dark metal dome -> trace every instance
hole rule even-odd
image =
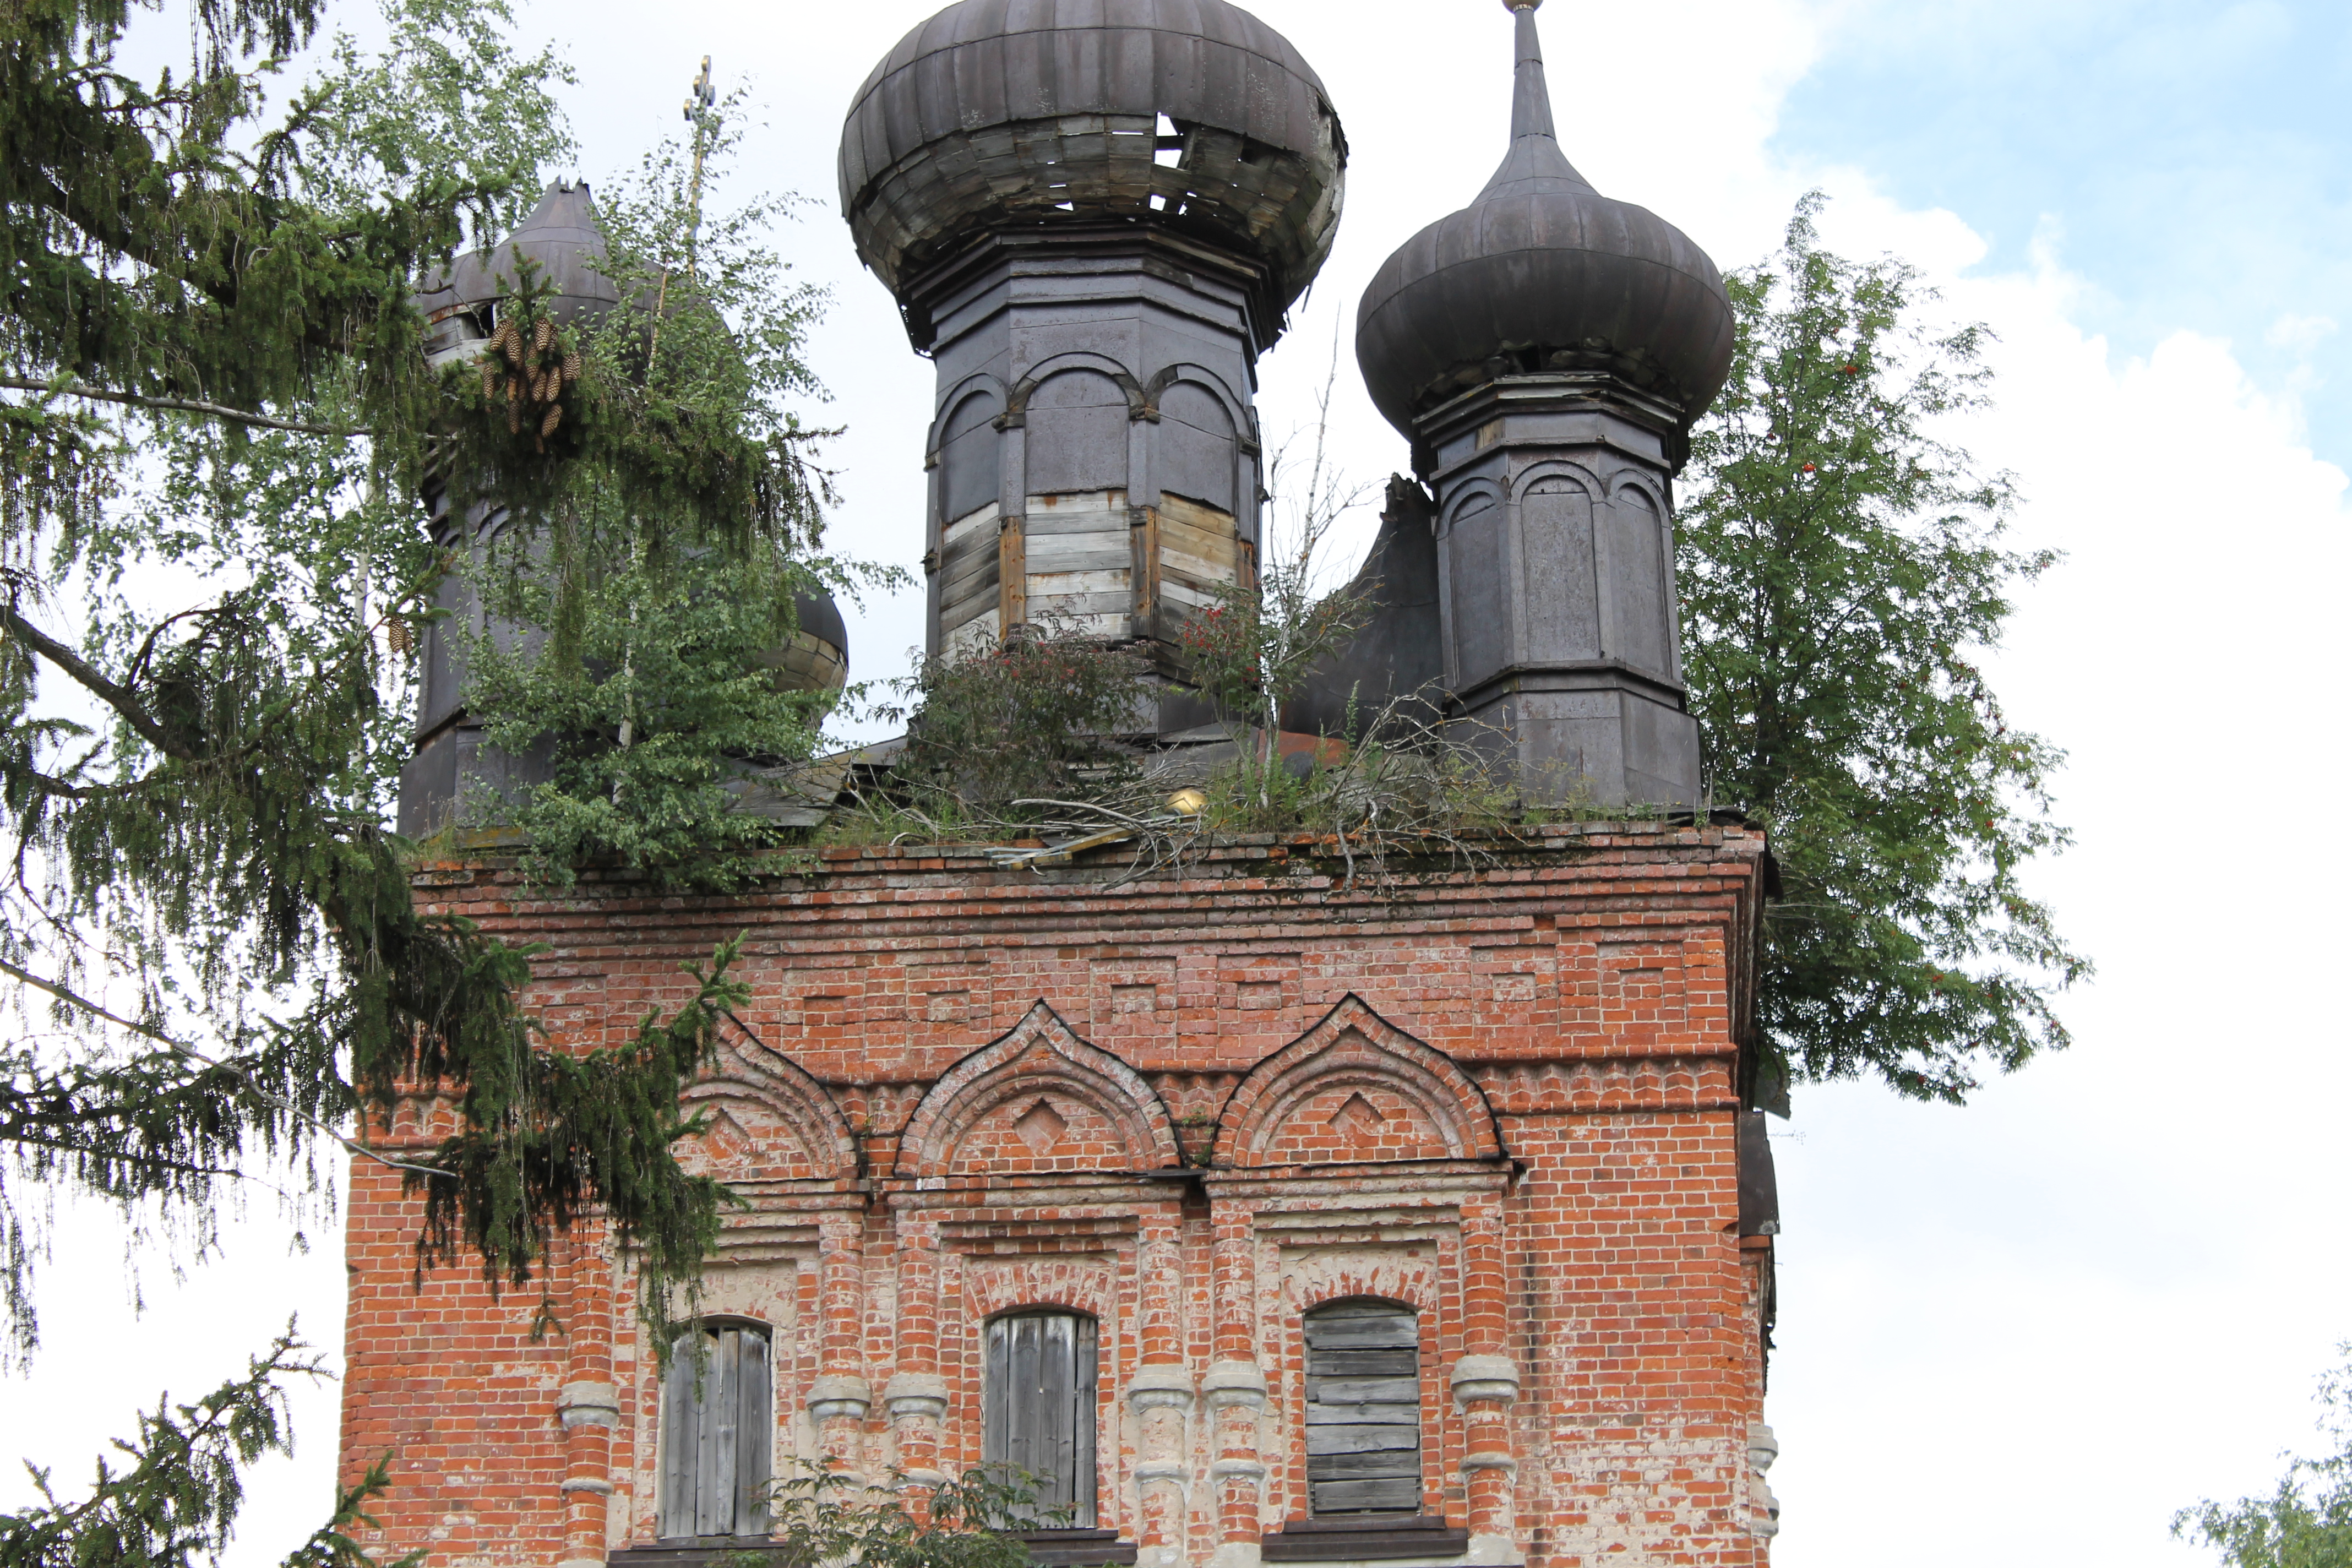
[[[603,267],[608,249],[586,181],[551,183],[538,204],[515,232],[498,247],[457,257],[446,273],[429,277],[420,288],[417,305],[426,314],[430,333],[427,348],[436,362],[468,350],[495,327],[484,307],[517,291],[527,270],[538,286],[551,289],[546,302],[556,321],[568,325],[586,315],[602,313],[619,303],[618,289]]]
[[[1319,79],[1282,36],[1226,0],[960,0],[908,34],[854,96],[838,159],[842,201],[861,258],[896,294],[925,268],[987,230],[1116,218],[1154,221],[1238,251],[1265,266],[1276,318],[1303,291],[1328,253],[1340,212],[1346,150],[1340,126]]]
[[[1583,368],[1607,369],[1678,405],[1686,429],[1722,387],[1733,351],[1733,315],[1720,274],[1706,254],[1677,228],[1643,208],[1601,196],[1570,163],[1556,140],[1531,3],[1517,4],[1517,53],[1512,148],[1473,205],[1423,229],[1384,262],[1360,303],[1357,345],[1360,365],[1375,405],[1391,424],[1410,437],[1414,414],[1497,374]]]

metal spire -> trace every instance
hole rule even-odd
[[[1515,15],[1516,35],[1511,147],[1480,196],[1479,201],[1569,189],[1595,194],[1591,185],[1570,163],[1557,140],[1535,13],[1542,0],[1505,0]]]

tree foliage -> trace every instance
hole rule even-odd
[[[803,592],[899,583],[903,573],[841,564],[815,553],[830,481],[810,455],[822,431],[803,426],[788,402],[824,395],[800,349],[824,296],[795,283],[767,237],[793,205],[767,196],[719,208],[709,195],[738,143],[739,94],[697,122],[698,145],[666,142],[599,204],[620,310],[549,332],[545,359],[578,364],[577,388],[548,442],[529,419],[506,431],[494,395],[470,426],[480,445],[448,466],[456,500],[487,492],[501,508],[473,570],[491,612],[528,636],[470,638],[468,706],[488,719],[487,739],[515,753],[547,747],[556,775],[498,814],[528,840],[528,866],[539,879],[566,884],[575,865],[601,857],[701,888],[737,886],[780,832],[770,820],[740,808],[746,781],[807,758],[832,695],[794,690],[776,678],[777,653],[797,631],[795,600]],[[535,331],[535,304],[526,295],[509,319],[520,335]],[[485,364],[483,386],[505,365]]]
[[[736,1553],[728,1568],[792,1568],[813,1563],[855,1564],[858,1568],[1022,1568],[1030,1561],[1028,1548],[1013,1531],[1038,1521],[1033,1477],[977,1466],[959,1477],[926,1481],[922,1507],[910,1509],[903,1489],[871,1486],[852,1474],[801,1460],[771,1484],[769,1506],[775,1540],[772,1547]],[[1047,1515],[1043,1523],[1066,1523],[1066,1516]]]
[[[2294,1458],[2273,1493],[2225,1504],[2209,1500],[2181,1511],[2173,1521],[2173,1534],[2216,1549],[2229,1568],[2352,1568],[2352,1345],[2346,1345],[2347,1363],[2323,1380],[2318,1396],[2325,1412],[2320,1426],[2335,1441],[2336,1451],[2319,1459]]]
[[[1920,316],[1934,296],[1902,261],[1851,262],[1820,247],[1817,195],[1801,203],[1775,258],[1727,279],[1739,326],[1729,384],[1693,437],[1692,490],[1680,512],[1679,548],[1689,685],[1716,800],[1750,812],[1769,826],[1784,889],[1768,910],[1759,1014],[1769,1041],[1801,1075],[1828,1079],[1872,1071],[1908,1096],[1961,1100],[1987,1065],[2006,1071],[2068,1039],[2051,998],[2089,971],[2021,880],[2027,864],[2071,838],[2049,816],[2048,782],[2063,753],[2010,724],[1981,668],[2012,608],[2011,595],[2056,559],[2001,543],[2015,492],[2009,476],[1985,474],[1943,432],[1988,398],[1987,328],[1929,329]]]
[[[1133,775],[1135,760],[1123,741],[1136,731],[1156,694],[1148,666],[1138,653],[1051,622],[1017,628],[999,645],[924,660],[901,688],[915,710],[906,749],[895,773],[915,809],[929,816],[1021,817],[1020,801],[1091,795]]]
[[[185,1568],[215,1560],[228,1542],[245,1499],[244,1470],[267,1454],[292,1452],[284,1385],[289,1380],[330,1375],[289,1329],[246,1373],[193,1404],[174,1405],[165,1394],[152,1414],[140,1415],[138,1436],[114,1443],[124,1465],[98,1461],[89,1495],[72,1502],[58,1499],[51,1468],[27,1463],[41,1501],[13,1514],[0,1514],[0,1563],[10,1568]],[[286,1568],[375,1568],[349,1531],[370,1522],[363,1507],[389,1483],[386,1467],[380,1459],[352,1487],[340,1491],[331,1519],[286,1559]],[[388,1567],[416,1568],[421,1551]]]
[[[698,584],[757,582],[746,616],[781,625],[823,489],[782,397],[812,388],[795,349],[811,297],[782,289],[766,316],[730,315],[731,302],[775,284],[725,217],[697,230],[660,188],[621,214],[617,264],[674,281],[625,332],[585,342],[572,421],[554,444],[518,428],[473,368],[431,369],[410,290],[458,246],[500,236],[539,195],[541,166],[569,155],[551,56],[517,53],[496,0],[384,0],[392,39],[381,53],[335,39],[319,76],[274,110],[264,89],[321,21],[323,0],[226,0],[198,7],[193,60],[145,83],[117,64],[137,10],[109,0],[32,0],[0,12],[0,245],[13,286],[0,340],[0,813],[11,855],[0,889],[0,969],[26,988],[25,1025],[0,1055],[0,1263],[10,1355],[34,1348],[37,1209],[19,1201],[28,1184],[74,1188],[182,1225],[201,1253],[226,1184],[260,1159],[305,1164],[319,1144],[416,1088],[446,1092],[462,1115],[456,1136],[402,1163],[425,1204],[420,1268],[471,1257],[497,1281],[530,1279],[551,1231],[593,1202],[641,1255],[645,1310],[657,1321],[698,1271],[719,1193],[674,1162],[678,1089],[709,1052],[716,1018],[741,994],[722,949],[676,1016],[646,1018],[627,1046],[580,1058],[551,1052],[524,1005],[532,955],[413,901],[408,851],[383,826],[408,739],[413,651],[445,560],[412,501],[428,476],[542,532],[583,605],[625,577],[640,595],[606,617],[694,600]],[[579,667],[598,666],[597,612],[559,612]],[[759,750],[804,745],[807,724],[771,704]],[[556,853],[608,851],[615,837],[578,830]],[[747,739],[741,723],[703,736],[706,756]],[[584,493],[618,497],[617,510],[565,510]],[[671,743],[641,749],[652,768],[679,765]],[[566,691],[526,723],[582,704]]]

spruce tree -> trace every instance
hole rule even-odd
[[[461,1126],[443,1146],[404,1162],[425,1211],[420,1268],[471,1259],[504,1283],[530,1281],[549,1233],[594,1204],[640,1258],[649,1314],[699,1274],[720,1194],[675,1165],[678,1088],[708,1058],[718,1017],[742,995],[722,949],[677,1016],[646,1018],[627,1047],[574,1058],[547,1050],[527,1008],[530,955],[412,900],[407,851],[385,826],[410,706],[410,659],[441,572],[415,501],[428,473],[467,498],[496,500],[548,537],[583,483],[618,499],[603,521],[660,522],[667,559],[701,559],[770,586],[798,573],[814,516],[804,437],[779,410],[804,311],[759,319],[749,342],[721,320],[725,286],[705,270],[659,315],[677,375],[590,344],[558,439],[518,429],[475,366],[430,367],[412,289],[460,247],[495,241],[537,197],[545,166],[569,156],[551,56],[517,53],[501,5],[386,0],[393,42],[380,56],[335,40],[317,78],[274,107],[264,90],[321,23],[323,0],[223,0],[198,7],[193,58],[146,82],[118,64],[139,12],[114,0],[31,0],[0,13],[0,241],[12,289],[0,339],[0,803],[14,851],[0,904],[0,967],[28,997],[0,1076],[0,1276],[11,1355],[35,1347],[36,1191],[45,1183],[182,1224],[202,1247],[220,1188],[256,1160],[290,1161],[321,1181],[314,1152],[418,1089],[450,1096]],[[607,550],[591,518],[557,564],[592,593]],[[805,729],[774,722],[771,749],[805,749]],[[528,279],[515,315],[532,324]]]

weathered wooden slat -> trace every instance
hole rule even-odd
[[[1418,1350],[1418,1331],[1414,1318],[1399,1312],[1378,1316],[1355,1316],[1315,1321],[1307,1342],[1311,1352],[1379,1348]]]
[[[696,1348],[698,1331],[690,1330],[673,1343],[671,1362],[664,1381],[661,1491],[659,1532],[666,1537],[689,1536],[696,1532],[694,1480],[698,1456]]]
[[[698,1480],[698,1534],[728,1535],[735,1534],[733,1515],[736,1494],[737,1431],[740,1411],[740,1332],[727,1330],[717,1336],[704,1382],[701,1414],[703,1464]]]
[[[1307,1424],[1310,1426],[1332,1425],[1398,1425],[1418,1429],[1420,1419],[1419,1406],[1388,1403],[1373,1405],[1333,1405],[1309,1404],[1307,1407]]]
[[[1417,1512],[1422,1503],[1418,1476],[1410,1478],[1310,1483],[1312,1511],[1318,1516],[1341,1513],[1380,1511]]]
[[[1418,1378],[1319,1378],[1308,1377],[1307,1397],[1312,1401],[1324,1404],[1416,1403],[1420,1393]]]
[[[1418,1478],[1421,1467],[1418,1447],[1410,1449],[1370,1451],[1317,1456],[1310,1467],[1310,1479],[1317,1482],[1406,1477]]]
[[[740,1394],[737,1434],[736,1489],[733,1529],[740,1535],[764,1535],[769,1529],[767,1487],[771,1478],[773,1410],[769,1342],[763,1334],[747,1331],[740,1335]]]
[[[1415,1347],[1337,1350],[1316,1347],[1310,1351],[1307,1368],[1309,1375],[1339,1378],[1416,1378],[1418,1370],[1418,1355]]]
[[[1074,1435],[1072,1506],[1071,1524],[1080,1527],[1093,1527],[1097,1523],[1096,1482],[1097,1415],[1098,1331],[1094,1319],[1081,1316],[1074,1320],[1072,1404]]]
[[[1318,1456],[1400,1450],[1418,1453],[1418,1429],[1414,1426],[1352,1423],[1344,1425],[1311,1426],[1307,1432],[1307,1450],[1310,1458]]]

